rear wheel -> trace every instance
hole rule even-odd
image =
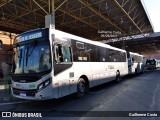
[[[85,94],[87,90],[87,86],[85,80],[82,78],[80,78],[77,86],[77,92],[76,96],[79,98],[85,95]]]

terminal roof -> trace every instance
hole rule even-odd
[[[146,33],[153,32],[151,25],[144,9],[140,1],[140,0],[1,0],[0,3],[0,30],[16,33],[20,33],[32,29],[45,27],[45,15],[52,13],[51,9],[52,3],[54,1],[55,9],[55,25],[57,29],[73,34],[93,40],[99,41],[103,40],[107,40],[114,37],[130,36],[133,35],[142,34],[142,35]],[[105,35],[101,34],[105,31]]]

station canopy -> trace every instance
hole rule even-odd
[[[144,9],[142,5],[140,0],[0,0],[0,30],[9,32],[13,32],[18,34],[28,30],[45,27],[45,15],[52,13],[53,9],[53,5],[54,3],[55,17],[55,28],[73,34],[93,40],[99,41],[106,40],[113,38],[136,35],[140,34],[144,35],[146,33],[153,32],[151,25]]]

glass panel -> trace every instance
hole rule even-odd
[[[59,44],[58,43],[55,47],[55,62],[59,63],[62,62],[63,62],[63,57],[62,50],[62,46]]]
[[[34,42],[30,44],[26,44],[22,46],[18,47],[14,49],[15,54],[14,57],[13,73],[16,74],[20,74],[35,73],[42,72],[51,69],[51,61],[50,52],[49,43],[46,41],[42,41],[40,42]]]
[[[67,62],[71,62],[71,51],[70,47],[66,46],[63,46],[59,44],[58,44],[56,45],[55,46],[55,61],[56,63]]]
[[[63,46],[63,56],[64,62],[71,62],[71,57],[70,48],[66,46]]]

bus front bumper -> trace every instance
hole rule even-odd
[[[11,93],[13,97],[22,99],[31,100],[44,100],[53,99],[54,98],[53,95],[53,91],[51,90],[53,90],[51,85],[48,86],[40,91],[37,92],[37,90],[26,90],[16,89],[11,87]]]

